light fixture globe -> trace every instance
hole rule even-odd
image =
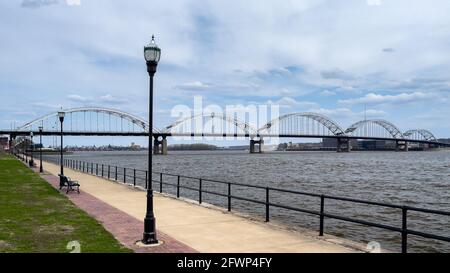
[[[159,62],[161,54],[161,50],[156,44],[154,39],[154,35],[152,35],[152,39],[150,43],[146,46],[144,48],[144,56],[147,63],[154,63],[156,66],[158,62]]]
[[[58,112],[58,117],[60,118],[64,118],[65,116],[65,112],[61,111]]]
[[[41,133],[43,130],[43,126],[39,126],[39,128],[38,128]]]

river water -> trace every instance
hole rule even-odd
[[[450,211],[450,150],[422,152],[356,152],[346,153],[324,152],[273,152],[261,154],[249,154],[243,151],[170,151],[168,156],[154,156],[154,170],[169,173],[218,180],[294,190],[397,204]],[[394,251],[400,251],[400,233],[329,219],[325,219],[325,233],[335,235],[363,243],[374,241],[380,243],[382,248]],[[393,226],[401,227],[401,210],[354,204],[347,202],[327,200],[325,206],[325,212]],[[74,159],[103,164],[115,165],[132,169],[146,169],[146,152],[77,152],[67,157]],[[408,212],[408,228],[440,235],[450,236],[450,217],[422,213]],[[270,208],[271,220],[294,229],[299,227],[318,230],[319,220],[317,216],[276,208]],[[320,206],[320,199],[285,193],[270,193],[271,202],[317,211]],[[408,252],[450,252],[450,243],[441,242],[409,235],[408,240]],[[244,201],[232,200],[232,209],[256,217],[264,217],[265,209],[264,205]],[[233,186],[231,194],[265,201],[265,192],[262,190]],[[203,193],[203,201],[225,207],[227,198]],[[202,189],[227,193],[227,186],[204,182]],[[198,192],[182,189],[181,196],[197,200]],[[183,179],[180,184],[187,186],[198,187],[198,181]],[[174,194],[176,189],[165,185],[163,190]],[[168,182],[176,184],[176,179],[164,179]]]

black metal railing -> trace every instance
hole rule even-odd
[[[159,172],[152,172],[158,176],[160,180],[154,180],[152,174],[152,184],[159,185],[159,192],[163,194],[163,186],[173,187],[176,188],[176,197],[180,199],[180,190],[183,189],[193,191],[198,193],[198,203],[202,203],[203,194],[209,194],[219,196],[226,198],[227,208],[228,212],[232,210],[232,200],[239,200],[259,204],[265,207],[265,221],[270,222],[270,209],[271,207],[284,209],[309,214],[319,217],[319,236],[324,236],[324,223],[326,219],[333,219],[376,228],[397,232],[401,234],[401,253],[407,253],[408,239],[408,235],[413,235],[425,238],[441,241],[450,242],[450,237],[433,234],[419,231],[408,228],[408,212],[411,211],[444,216],[450,216],[450,212],[444,211],[407,206],[334,196],[270,187],[266,187],[234,182],[230,182]],[[362,220],[326,212],[326,200],[342,201],[401,210],[401,219],[402,225],[399,227]],[[101,165],[102,170],[107,166],[107,173],[101,171],[101,177],[118,181],[125,183],[131,179],[132,183],[127,183],[136,186],[136,181],[141,181],[144,186],[143,188],[147,190],[149,176],[147,171],[107,165]],[[318,211],[281,204],[272,202],[270,196],[276,192],[306,196],[318,198],[320,203],[320,208]],[[64,159],[64,165],[82,172],[98,175],[99,164],[95,164],[87,162],[70,159]],[[265,199],[264,201],[231,194],[233,186],[258,189],[265,191]],[[205,190],[203,187],[204,182],[226,185],[226,193]],[[194,180],[198,181],[197,187],[182,185],[182,179]],[[163,177],[172,177],[176,178],[176,184],[167,182]],[[51,160],[59,165],[59,159]]]

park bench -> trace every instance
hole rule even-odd
[[[67,193],[68,195],[69,191],[75,191],[75,189],[78,193],[79,195],[80,191],[79,190],[80,184],[76,181],[71,180],[69,177],[63,175],[59,175],[60,179],[60,191],[63,187],[67,187],[66,195]]]

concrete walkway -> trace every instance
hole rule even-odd
[[[264,252],[269,253],[278,252],[301,253],[330,253],[357,252],[355,248],[342,245],[338,238],[327,236],[320,238],[311,234],[306,234],[290,231],[267,223],[255,221],[217,209],[213,209],[154,193],[154,205],[157,229],[178,241],[200,252]],[[79,181],[83,190],[91,195],[137,219],[143,221],[145,214],[146,192],[129,186],[65,168],[65,174],[75,180]],[[59,166],[45,161],[43,169],[56,176],[59,172]]]

